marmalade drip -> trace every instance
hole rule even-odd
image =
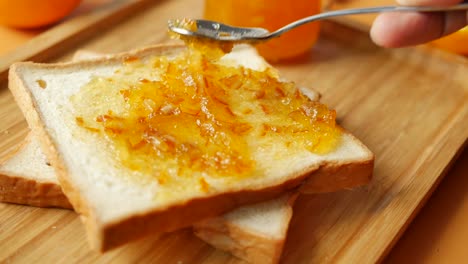
[[[216,60],[218,59],[227,53],[231,52],[234,46],[234,42],[230,42],[218,41],[212,39],[206,38],[181,35],[175,32],[169,31],[170,37],[174,39],[179,39],[183,41],[189,48],[189,49],[201,54],[208,59],[212,60]],[[195,20],[183,18],[185,19],[174,20],[175,26],[186,29],[192,31],[197,31],[197,25]]]
[[[239,66],[233,67],[210,59],[195,50],[187,50],[174,57],[157,56],[147,61],[130,58],[110,77],[95,77],[76,94],[72,98],[78,126],[89,133],[104,137],[118,156],[119,162],[128,169],[149,176],[161,186],[176,186],[195,185],[202,192],[209,192],[211,179],[235,180],[255,175],[261,177],[255,158],[260,148],[265,152],[276,152],[280,158],[291,154],[284,151],[285,147],[292,153],[307,151],[321,155],[333,150],[339,142],[340,129],[335,124],[335,112],[319,102],[313,101],[304,96],[293,82],[281,82],[273,69],[258,71]]]

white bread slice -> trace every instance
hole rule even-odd
[[[52,207],[73,208],[63,193],[51,165],[47,163],[46,159],[40,147],[39,141],[30,133],[23,142],[2,161],[0,161],[0,202],[5,202],[29,205],[43,207]]]
[[[269,201],[247,206],[244,206],[218,217],[212,218],[198,222],[193,226],[194,234],[204,241],[218,249],[224,250],[249,263],[279,263],[293,211],[293,205],[299,193],[294,193],[288,193],[280,197]]]
[[[285,194],[280,198],[257,204],[240,207],[224,215],[199,222],[193,226],[196,235],[208,243],[219,249],[227,251],[240,258],[250,263],[274,263],[278,262],[286,236],[292,214],[292,206],[297,195]],[[0,165],[0,171],[5,171],[0,176],[0,201],[46,207],[56,207],[71,208],[70,204],[61,191],[52,168],[47,164],[46,157],[39,148],[39,142],[37,138],[30,134],[21,146],[22,149],[10,154],[8,159]],[[364,176],[371,174],[371,167],[359,174],[352,171],[341,176],[354,176],[348,179],[331,175],[329,179],[336,179],[336,183],[327,183],[310,187],[308,192],[322,192],[324,187],[329,189],[334,186],[338,189],[344,184],[347,189],[367,183],[368,178]],[[74,61],[102,57],[104,55],[88,51],[77,51],[73,57]],[[311,100],[318,100],[320,95],[311,89],[304,89]],[[38,190],[51,189],[59,191],[51,197],[50,191],[34,191],[34,199],[30,198],[31,188]],[[7,173],[3,168],[11,167],[11,164],[19,164]],[[327,177],[320,177],[321,181]],[[362,177],[357,179],[356,175]]]
[[[36,128],[41,135],[43,146],[47,155],[56,167],[61,184],[76,209],[84,215],[90,239],[97,248],[106,250],[150,232],[162,232],[171,231],[207,217],[216,215],[241,204],[259,201],[271,198],[302,183],[310,173],[324,166],[330,168],[339,167],[343,164],[353,163],[372,164],[373,156],[362,144],[349,134],[343,133],[342,143],[335,152],[321,156],[309,154],[280,162],[266,171],[268,176],[268,181],[245,180],[234,186],[217,186],[220,190],[204,195],[185,196],[169,204],[157,204],[152,198],[153,192],[140,186],[134,186],[128,182],[118,183],[108,166],[99,166],[108,158],[95,151],[97,142],[84,143],[73,139],[73,133],[67,129],[72,116],[69,107],[68,97],[88,81],[91,75],[97,73],[101,75],[111,74],[128,55],[137,56],[143,59],[154,54],[171,54],[179,52],[180,48],[172,47],[155,47],[127,54],[118,55],[101,60],[70,64],[44,65],[28,63],[20,63],[12,66],[10,73],[10,86],[31,127]],[[248,63],[255,68],[263,63],[250,53],[232,55],[240,63]],[[47,89],[41,89],[36,82],[39,78],[47,82]],[[289,171],[285,172],[279,169],[289,167]],[[97,145],[104,150],[105,146]],[[96,154],[102,157],[96,158]]]

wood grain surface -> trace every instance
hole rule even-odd
[[[79,42],[89,37],[94,35],[104,28],[110,27],[115,23],[135,13],[147,5],[152,4],[155,0],[119,0],[113,1],[107,0],[100,5],[96,4],[89,6],[81,4],[80,8],[89,9],[86,14],[72,18],[65,23],[56,26],[24,44],[21,48],[2,57],[0,61],[0,82],[6,79],[9,65],[17,61],[33,60],[38,61],[43,61],[52,59],[56,55],[68,50]],[[18,41],[25,37],[24,35],[19,35]]]
[[[385,50],[375,47],[364,33],[333,23],[324,23],[321,39],[308,56],[300,60],[277,66],[284,76],[302,85],[316,89],[323,94],[323,101],[337,110],[339,122],[364,142],[376,155],[375,175],[371,186],[357,190],[321,195],[300,197],[294,209],[294,214],[283,258],[283,263],[322,263],[326,262],[371,263],[381,259],[396,240],[441,179],[454,156],[460,151],[468,135],[468,63],[464,59],[431,49],[417,49]],[[56,209],[42,209],[0,203],[0,261],[32,263],[40,261],[46,263],[122,263],[141,262],[164,263],[234,263],[239,261],[227,254],[212,248],[193,236],[189,228],[157,238],[151,236],[102,255],[90,251],[79,218],[74,212]],[[140,47],[148,44],[168,41],[165,27],[167,18],[201,16],[202,0],[161,0],[147,5],[135,14],[111,26],[100,28],[99,33],[78,39],[53,55],[53,61],[65,61],[78,49],[86,49],[109,53]],[[0,89],[0,156],[22,139],[27,132],[27,126],[11,95],[7,89]],[[5,88],[7,83],[2,81],[1,86]]]

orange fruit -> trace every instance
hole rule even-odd
[[[260,27],[273,31],[281,27],[294,21],[320,12],[321,8],[321,0],[296,0],[292,1],[276,0],[205,0],[204,18],[217,21],[237,26]],[[318,37],[319,31],[319,23],[315,22],[302,26],[284,34],[280,37],[269,41],[264,44],[257,45],[258,52],[269,61],[277,61],[290,59],[301,55],[308,52],[315,43]]]
[[[0,23],[9,26],[19,28],[35,28],[48,25],[58,21],[73,11],[77,7],[81,0],[0,0]]]
[[[439,39],[432,42],[433,45],[439,48],[455,53],[466,55],[468,55],[468,26],[467,26],[462,29],[454,33]]]

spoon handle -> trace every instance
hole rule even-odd
[[[366,14],[388,12],[436,12],[449,11],[464,10],[468,10],[468,0],[465,0],[463,3],[455,5],[449,6],[385,6],[364,8],[350,9],[345,9],[333,11],[326,12],[303,18],[287,25],[271,33],[270,37],[278,36],[292,29],[300,26],[304,24],[323,19],[333,17],[351,15],[362,14]]]

